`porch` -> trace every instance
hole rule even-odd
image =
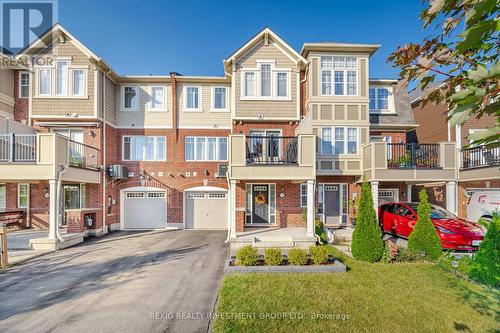
[[[308,248],[316,243],[316,238],[314,237],[307,236],[307,229],[304,227],[290,227],[282,228],[276,227],[258,228],[259,227],[250,228],[246,227],[242,232],[236,232],[236,237],[230,240],[231,249],[234,250],[246,245],[251,245],[256,248],[260,248],[279,247],[284,250],[296,247],[301,248]]]

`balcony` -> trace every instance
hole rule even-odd
[[[461,165],[460,166],[459,178],[461,181],[476,180],[496,179],[500,177],[500,147],[477,146],[465,149],[460,152]]]
[[[234,179],[262,180],[267,179],[300,180],[313,179],[315,176],[315,137],[311,134],[302,134],[295,137],[259,136],[231,135],[229,142],[229,178]]]
[[[369,181],[448,181],[455,180],[456,170],[456,164],[455,143],[451,142],[445,142],[434,144],[402,143],[370,142],[362,146],[363,158],[363,175]]]
[[[97,183],[99,182],[99,166],[98,162],[99,154],[99,150],[93,147],[76,142],[55,133],[40,133],[36,134],[0,134],[0,175],[2,175],[2,180],[11,180],[15,181],[28,180],[35,180],[56,179],[60,166],[67,166],[66,170],[62,175],[62,179],[66,181]]]

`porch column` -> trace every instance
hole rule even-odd
[[[236,238],[236,180],[230,180],[229,197],[229,222],[230,234],[230,238]]]
[[[457,213],[457,206],[456,202],[457,196],[457,186],[456,181],[451,181],[446,183],[446,209],[456,215]]]
[[[315,208],[314,187],[314,180],[308,180],[307,183],[307,237],[314,237],[315,223],[314,218],[315,220]]]
[[[378,219],[378,192],[379,182],[377,181],[373,181],[375,182],[371,182],[372,197],[373,201],[373,205],[375,210],[376,216]]]
[[[50,194],[49,201],[49,231],[48,238],[52,240],[57,240],[57,236],[56,231],[58,220],[58,213],[57,192],[57,188],[58,180],[49,180],[49,196]]]
[[[412,186],[411,184],[407,184],[407,201],[410,202],[412,201]]]

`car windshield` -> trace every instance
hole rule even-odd
[[[430,205],[431,211],[430,210],[430,215],[431,219],[442,219],[455,218],[457,217],[448,211],[438,206],[434,205]],[[408,204],[416,213],[418,209],[418,203],[412,203]]]

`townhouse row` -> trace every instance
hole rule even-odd
[[[147,229],[170,228],[227,229],[229,241],[237,245],[283,237],[293,246],[307,246],[314,243],[314,218],[319,217],[329,228],[354,225],[361,181],[371,182],[375,206],[387,201],[411,201],[422,184],[442,184],[446,190],[444,205],[452,212],[458,212],[457,196],[460,167],[456,143],[451,140],[427,143],[407,142],[408,133],[417,129],[406,87],[396,80],[368,78],[370,59],[380,45],[332,43],[305,43],[299,53],[268,28],[263,29],[223,61],[224,77],[185,76],[174,72],[159,76],[121,76],[60,25],[56,25],[12,60],[4,56],[0,85],[0,210],[23,212],[26,227],[49,228],[49,239],[57,243],[59,225],[69,234],[100,234],[112,229]],[[493,172],[498,187],[498,168],[481,168],[483,173]]]

